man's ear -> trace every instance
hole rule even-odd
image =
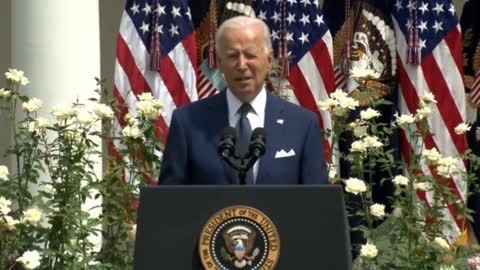
[[[268,66],[268,70],[271,71],[273,67],[274,58],[274,54],[273,50],[270,50],[267,56]]]

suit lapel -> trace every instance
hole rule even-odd
[[[271,177],[267,169],[273,167],[275,149],[271,149],[275,145],[279,145],[279,142],[283,141],[285,134],[285,130],[280,122],[284,119],[284,107],[280,101],[280,100],[275,97],[267,91],[267,99],[264,123],[264,127],[266,131],[266,151],[265,155],[260,158],[257,179],[257,184],[262,184],[264,179],[268,179]]]
[[[212,146],[216,150],[221,139],[224,129],[229,126],[228,113],[228,106],[226,98],[226,91],[221,91],[220,93],[213,97],[211,102],[208,107],[209,111],[210,127],[215,135],[213,137]],[[223,159],[219,158],[220,166],[222,167],[224,172],[225,178],[233,184],[238,184],[239,182],[238,177],[235,172]]]

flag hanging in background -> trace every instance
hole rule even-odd
[[[281,67],[279,75],[287,78],[294,95],[289,96],[291,101],[314,112],[318,115],[321,127],[326,130],[331,128],[331,119],[328,113],[320,112],[316,105],[318,101],[327,99],[335,89],[333,63],[332,38],[324,19],[317,0],[285,1],[264,0],[256,2],[255,11],[256,17],[265,21],[270,26],[277,65]],[[331,146],[325,141],[325,147],[328,158]]]
[[[235,16],[241,15],[251,17],[255,17],[253,6],[253,0],[199,0],[195,1],[190,1],[189,5],[192,11],[192,18],[196,30],[197,40],[197,52],[199,67],[197,71],[197,78],[198,98],[202,99],[216,94],[220,91],[226,89],[226,83],[216,65],[215,38],[216,31],[221,23],[225,20]]]
[[[122,16],[117,42],[117,54],[115,66],[114,97],[118,100],[120,110],[116,116],[120,125],[125,126],[124,117],[127,112],[134,116],[139,95],[145,92],[151,92],[153,96],[164,103],[164,109],[161,118],[156,122],[159,129],[159,137],[165,139],[168,133],[168,128],[173,110],[197,99],[196,80],[196,37],[191,19],[190,10],[185,0],[128,0]]]
[[[210,65],[215,56],[212,51],[214,44],[214,37],[219,20],[219,13],[221,6],[220,0],[197,0],[188,2],[191,10],[192,10],[192,19],[196,31],[197,43],[197,62],[199,66],[197,70],[197,78],[198,98],[201,99],[214,95],[225,88],[225,83],[220,73],[214,65]]]
[[[425,150],[435,148],[444,156],[460,157],[467,148],[465,136],[455,134],[454,128],[465,120],[465,100],[463,80],[462,38],[453,5],[450,0],[396,0],[392,13],[396,33],[399,82],[399,101],[398,106],[401,114],[415,114],[419,103],[420,97],[428,93],[434,94],[437,101],[436,106],[432,110],[432,116],[428,118],[431,134],[423,141]],[[464,225],[455,211],[455,204],[451,204],[444,200],[449,210],[445,214],[445,219],[452,224],[452,230],[445,233],[451,242],[458,238],[464,230]],[[455,178],[447,179],[448,186],[458,199],[464,201],[466,189],[465,183],[460,179]],[[401,135],[402,153],[407,162],[409,161],[409,153],[414,149],[403,132]],[[430,201],[429,193],[425,194],[419,193],[420,199]],[[431,174],[428,167],[423,167],[424,174]]]

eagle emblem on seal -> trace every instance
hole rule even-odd
[[[391,18],[375,7],[367,3],[362,2],[360,3],[354,3],[350,11],[351,16],[348,17],[334,38],[334,64],[339,71],[348,77],[346,85],[337,85],[337,87],[342,88],[359,101],[362,106],[368,105],[373,101],[380,99],[390,94],[395,85],[397,67],[396,60],[396,44],[394,30],[392,24]],[[346,70],[345,62],[347,57],[345,49],[347,39],[350,43],[350,53],[348,70]]]
[[[254,247],[256,235],[256,232],[247,226],[239,225],[241,226],[235,226],[227,230],[223,233],[223,237],[225,242],[226,250],[230,256],[224,256],[228,260],[232,261],[235,266],[239,269],[252,265],[252,263],[255,258],[259,253],[259,249]],[[224,255],[226,255],[224,251]]]

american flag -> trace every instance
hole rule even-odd
[[[151,92],[153,96],[164,103],[164,109],[163,114],[157,122],[159,129],[159,137],[165,139],[168,133],[168,126],[174,109],[192,102],[198,98],[196,87],[196,36],[191,20],[190,10],[186,2],[181,0],[128,0],[122,16],[117,45],[117,56],[115,65],[114,96],[119,102],[121,110],[116,116],[121,126],[125,126],[124,117],[128,111],[134,117],[138,96],[145,92]]]
[[[437,148],[441,155],[459,157],[467,150],[466,138],[462,135],[455,134],[454,129],[457,125],[464,122],[466,115],[463,79],[462,38],[454,8],[450,0],[396,0],[392,11],[397,41],[397,56],[400,91],[399,98],[399,107],[401,114],[415,114],[418,107],[420,97],[427,93],[431,93],[435,95],[437,103],[429,120],[431,133],[424,141],[425,149]],[[464,230],[464,225],[455,211],[455,204],[450,204],[445,201],[448,207],[444,217],[452,224],[452,231],[446,232],[451,242],[459,237]],[[448,186],[459,199],[465,201],[466,184],[461,180],[454,177],[447,180]],[[406,135],[402,133],[402,152],[406,160],[410,160],[408,154],[415,147],[409,143]],[[424,194],[418,193],[421,199],[430,201],[429,193]],[[422,170],[427,174],[432,173],[425,165]],[[416,52],[408,49],[416,48],[420,48]],[[409,60],[418,63],[408,64]],[[409,59],[409,51],[413,57]]]
[[[325,22],[317,0],[257,0],[255,8],[257,17],[265,21],[269,26],[272,32],[272,39],[276,57],[282,56],[279,47],[286,46],[285,52],[288,57],[288,80],[295,95],[294,102],[314,112],[318,115],[321,127],[325,130],[331,128],[331,119],[328,113],[320,112],[316,105],[318,101],[327,99],[330,93],[335,92],[335,76],[333,66],[333,52],[332,37]],[[327,153],[331,147],[325,142]]]
[[[474,82],[471,89],[470,95],[472,103],[477,106],[480,106],[480,70],[478,71],[477,71]]]

